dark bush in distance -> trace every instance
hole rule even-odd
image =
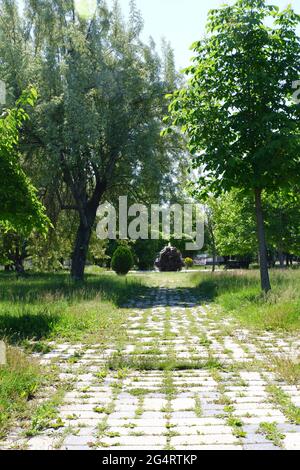
[[[126,246],[119,246],[114,253],[112,258],[111,265],[112,269],[119,275],[126,275],[130,270],[133,267],[134,263],[133,256],[131,250]]]

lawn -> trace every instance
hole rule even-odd
[[[74,341],[84,341],[103,342],[108,331],[110,337],[122,322],[122,306],[142,288],[141,280],[134,277],[124,278],[109,274],[102,274],[98,275],[88,274],[85,283],[74,284],[66,273],[58,274],[33,274],[24,278],[16,279],[14,275],[0,275],[0,337],[6,338],[9,343],[18,344],[29,347],[31,341],[55,340],[64,339]]]
[[[263,294],[260,289],[259,273],[255,270],[251,271],[243,271],[232,273],[228,272],[222,273],[207,274],[204,276],[194,275],[191,281],[197,288],[199,298],[206,298],[209,302],[213,302],[222,307],[222,314],[230,313],[233,316],[242,324],[246,326],[266,330],[277,330],[296,331],[300,329],[300,270],[297,269],[283,271],[277,270],[272,270],[270,274],[273,288],[267,295]]]
[[[71,282],[67,273],[51,274],[32,274],[27,277],[18,279],[14,275],[1,273],[0,278],[0,338],[4,338],[9,345],[8,354],[8,366],[0,368],[0,436],[5,434],[11,420],[16,415],[21,416],[28,413],[31,398],[37,394],[41,384],[56,380],[54,371],[50,376],[46,375],[32,359],[28,360],[30,352],[47,352],[51,341],[61,342],[66,341],[88,344],[99,344],[104,348],[111,343],[118,344],[126,343],[126,322],[130,309],[126,308],[127,303],[149,289],[164,287],[190,290],[196,298],[218,308],[221,322],[225,315],[230,315],[243,325],[255,329],[297,331],[300,326],[300,270],[278,271],[271,271],[273,291],[266,296],[260,293],[259,276],[257,271],[242,272],[194,273],[155,273],[131,274],[126,277],[119,277],[113,274],[90,269],[83,284],[75,284]]]
[[[70,282],[68,274],[34,274],[24,278],[16,279],[15,275],[2,274],[0,276],[0,338],[5,340],[9,347],[6,367],[0,367],[0,438],[4,436],[12,419],[24,417],[35,410],[31,400],[39,391],[40,386],[54,383],[57,379],[54,370],[50,375],[45,375],[41,368],[31,359],[27,359],[30,352],[49,352],[49,341],[67,341],[100,344],[104,346],[114,337],[116,341],[124,339],[125,330],[121,327],[126,317],[126,311],[119,307],[124,304],[141,290],[141,280],[133,278],[119,278],[113,275],[88,275],[84,284],[76,285]]]

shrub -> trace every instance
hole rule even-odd
[[[185,261],[184,261],[187,268],[189,268],[193,267],[193,260],[190,258],[189,257],[185,258]]]
[[[134,264],[133,256],[131,251],[128,247],[124,246],[119,246],[114,253],[112,258],[111,265],[112,269],[119,275],[126,275],[133,266]]]

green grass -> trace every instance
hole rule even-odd
[[[70,281],[68,274],[31,275],[25,278],[17,279],[12,275],[0,274],[0,338],[6,338],[10,343],[21,344],[30,348],[30,341],[40,341],[60,338],[73,341],[88,340],[89,336],[96,342],[106,337],[105,333],[109,331],[111,336],[116,329],[120,329],[125,316],[119,307],[138,293],[141,288],[141,282],[133,277],[123,278],[112,275],[87,275],[85,283],[75,284]]]
[[[18,417],[23,418],[28,410],[28,402],[33,398],[42,382],[43,378],[41,371],[36,363],[27,359],[19,350],[9,347],[7,353],[7,366],[0,366],[0,438],[4,437],[13,418]]]
[[[273,291],[265,297],[260,291],[258,271],[220,272],[213,274],[206,272],[180,273],[154,273],[134,274],[124,277],[90,268],[84,283],[72,283],[67,273],[51,274],[34,274],[18,279],[12,274],[0,273],[0,339],[4,338],[11,346],[21,345],[26,353],[38,352],[45,353],[49,351],[49,341],[66,341],[117,346],[126,343],[126,321],[132,310],[126,307],[127,302],[147,293],[148,289],[154,290],[161,287],[176,288],[179,294],[189,292],[198,299],[199,304],[204,303],[222,306],[220,313],[213,313],[216,323],[230,313],[240,324],[262,330],[275,330],[296,331],[300,326],[300,270],[271,271]],[[8,353],[8,366],[0,368],[0,437],[4,436],[14,417],[27,415],[32,399],[45,379],[37,365],[14,347],[10,347]],[[153,344],[146,358],[114,356],[110,361],[109,368],[123,374],[128,370],[160,370],[164,371],[198,369],[210,369],[213,374],[224,367],[212,358],[204,362],[176,360],[172,355],[166,360],[160,357],[158,348]],[[45,408],[38,408],[32,416],[32,425],[29,431],[33,433],[45,422],[55,418],[55,403],[50,401]],[[276,364],[272,361],[276,370],[289,383],[299,383],[299,364],[282,362]],[[273,397],[294,422],[299,422],[299,416],[285,397],[273,392]],[[170,328],[171,310],[167,308],[164,334],[166,338],[173,337]],[[99,373],[98,380],[102,381],[107,371]],[[201,344],[208,345],[208,339],[200,337]],[[75,354],[69,361],[74,363],[79,360]],[[59,421],[53,426],[60,426]]]
[[[271,402],[273,402],[282,412],[291,423],[294,424],[300,425],[300,408],[294,405],[291,400],[289,396],[279,387],[274,385],[270,385],[267,387],[267,391],[270,397]]]
[[[223,369],[223,365],[219,361],[212,358],[204,361],[177,360],[172,358],[164,360],[160,360],[159,358],[138,358],[121,356],[116,354],[109,359],[108,364],[108,368],[113,371],[121,369],[144,371],[158,370],[161,371],[172,371],[206,369]]]
[[[279,447],[283,447],[283,441],[285,437],[285,435],[283,434],[278,430],[277,423],[262,422],[259,427],[257,433],[262,435],[266,437],[268,440],[272,441],[275,446]]]
[[[60,387],[55,394],[48,400],[35,407],[34,411],[30,419],[30,423],[28,427],[25,432],[26,437],[30,437],[35,436],[45,429],[59,429],[64,427],[64,423],[58,415],[58,408],[63,398],[64,394],[64,390]]]
[[[136,296],[141,288],[141,282],[133,277],[120,278],[112,274],[88,275],[84,284],[75,284],[70,281],[68,274],[33,274],[24,278],[17,279],[13,274],[0,273],[0,337],[12,346],[20,346],[28,353],[36,352],[47,353],[50,349],[48,342],[52,340],[104,344],[113,339],[123,341],[126,333],[122,326],[128,310],[119,308],[130,299]],[[14,418],[20,418],[32,411],[30,428],[26,431],[32,436],[55,418],[55,410],[57,398],[53,397],[44,405],[35,408],[32,403],[41,383],[46,380],[36,363],[30,360],[15,347],[8,347],[8,365],[0,368],[0,438],[5,436]],[[75,355],[68,361],[75,364],[79,358]],[[53,422],[53,426],[59,427],[63,423]]]
[[[289,270],[285,271],[273,270],[271,272],[272,291],[266,295],[261,293],[260,286],[259,275],[258,271],[242,271],[235,273],[219,273],[202,275],[197,274],[193,274],[192,282],[197,288],[198,296],[210,302],[214,302],[222,307],[223,312],[227,312],[234,316],[241,324],[252,327],[265,330],[282,330],[291,331],[300,329],[300,270]]]
[[[295,362],[287,357],[280,357],[272,356],[269,358],[270,364],[270,368],[276,373],[280,376],[280,378],[289,384],[294,385],[298,385],[300,382],[300,362]]]

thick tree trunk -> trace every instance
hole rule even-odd
[[[269,277],[268,264],[266,243],[264,222],[262,206],[262,189],[255,189],[255,201],[256,211],[257,227],[259,250],[260,269],[261,283],[262,290],[266,293],[271,290],[270,278]]]
[[[74,249],[72,257],[71,272],[71,277],[76,281],[83,281],[85,268],[91,235],[96,218],[97,210],[101,199],[106,189],[106,184],[98,182],[95,189],[92,197],[86,205],[82,204],[82,208],[80,212],[80,223],[77,232]]]
[[[91,225],[80,222],[77,232],[74,250],[72,255],[71,276],[75,281],[82,281],[84,277],[84,273],[87,256],[91,234],[93,223]]]

